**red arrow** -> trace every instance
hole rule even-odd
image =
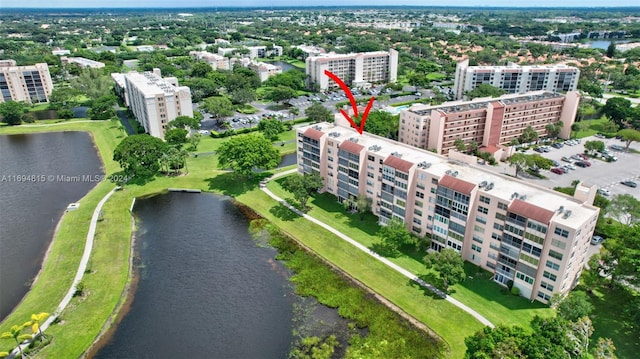
[[[358,118],[358,113],[357,104],[355,99],[349,88],[339,77],[328,70],[325,70],[324,73],[330,78],[336,82],[343,90],[348,98],[350,102],[354,113],[354,117]],[[372,95],[369,101],[362,116],[359,127],[355,122],[348,114],[344,109],[340,109],[340,111],[344,117],[348,120],[352,127],[362,134],[368,114],[375,99]]]

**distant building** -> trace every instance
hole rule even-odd
[[[152,52],[156,49],[154,49],[154,46],[150,45],[142,45],[140,46],[136,46],[136,51],[141,52]]]
[[[26,66],[16,66],[15,60],[4,60],[0,62],[0,102],[13,101],[20,101],[31,104],[47,102],[52,91],[53,86],[48,66],[46,63],[38,63],[34,65]]]
[[[262,82],[266,81],[269,77],[278,74],[282,73],[282,68],[283,67],[264,62],[250,61],[247,67],[256,72],[261,81]]]
[[[65,49],[61,49],[57,48],[57,49],[52,50],[52,54],[55,55],[61,56],[62,55],[67,55],[71,53],[70,50]]]
[[[454,101],[437,106],[421,105],[413,105],[400,113],[399,141],[423,149],[432,150],[440,154],[448,154],[450,150],[455,149],[455,141],[459,139],[467,145],[473,141],[479,145],[480,149],[492,153],[498,160],[509,155],[505,148],[513,140],[521,136],[525,128],[530,126],[543,138],[547,133],[546,125],[561,122],[563,124],[559,137],[569,138],[580,100],[579,92],[568,92],[566,95],[540,91],[525,94],[513,94],[491,99],[475,99],[471,101]]]
[[[465,59],[457,64],[454,85],[454,95],[457,100],[463,99],[465,93],[474,89],[481,84],[488,84],[501,89],[508,93],[523,93],[534,91],[567,92],[576,90],[580,73],[579,68],[562,65],[542,65],[522,66],[512,63],[506,66],[469,66],[469,60]]]
[[[325,49],[320,47],[303,45],[299,45],[295,46],[291,46],[293,47],[301,50],[304,54],[303,58],[306,60],[306,58],[314,56],[319,56],[326,53]]]
[[[68,57],[63,56],[61,59],[62,64],[68,64],[72,63],[77,65],[82,68],[101,68],[106,67],[104,63],[88,59],[81,57]]]
[[[571,33],[564,33],[552,35],[550,36],[554,37],[558,37],[562,43],[567,43],[575,41],[580,39],[581,35],[581,32],[575,32]]]
[[[232,55],[238,49],[234,48],[227,48],[219,47],[218,50],[218,55],[224,56],[228,55]]]
[[[338,126],[326,122],[297,128],[297,149],[298,173],[318,173],[324,179],[321,191],[331,193],[341,202],[361,196],[371,198],[373,213],[384,226],[392,219],[400,220],[413,234],[430,238],[430,251],[440,251],[445,248],[454,249],[464,259],[492,273],[491,280],[505,287],[511,284],[520,289],[520,295],[528,299],[548,303],[554,293],[566,294],[578,284],[582,269],[588,259],[587,255],[600,209],[592,205],[598,187],[579,183],[573,197],[484,169],[472,163],[464,163],[368,133],[359,134],[351,128]]]
[[[112,77],[116,83],[116,92],[124,96],[127,105],[148,134],[163,139],[167,123],[179,116],[186,116],[193,117],[190,87],[179,86],[176,77],[162,78],[159,69],[154,69],[154,71],[141,73],[134,72],[123,74],[113,73]]]
[[[263,58],[267,56],[267,47],[265,46],[246,46],[248,47],[244,47],[249,50],[249,57],[250,59]]]
[[[211,65],[214,70],[220,69],[223,70],[230,70],[230,59],[224,56],[218,54],[214,54],[206,51],[190,51],[189,55],[195,58],[206,62]]]
[[[328,70],[338,76],[348,85],[358,87],[365,87],[369,86],[373,83],[392,83],[397,81],[398,53],[396,50],[391,49],[388,51],[383,51],[343,54],[336,54],[334,53],[308,57],[306,60],[306,73],[310,82],[318,85],[320,90],[325,90],[331,87],[339,86],[325,74],[324,71]]]

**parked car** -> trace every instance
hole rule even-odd
[[[551,146],[558,149],[559,149],[563,147],[564,145],[561,143],[555,143]]]
[[[559,174],[559,175],[564,174],[564,171],[562,169],[555,167],[553,169],[552,167],[550,171],[554,173]]]
[[[563,172],[563,173],[567,174],[565,173],[569,173],[570,170],[566,167],[564,165],[563,167],[559,167]]]
[[[590,163],[588,166],[586,161],[577,161],[576,163],[575,161],[575,165],[582,168],[585,168],[590,166]]]
[[[637,183],[633,181],[627,180],[623,181],[622,180],[621,184],[634,188],[638,187],[637,186]]]
[[[572,164],[566,164],[562,167],[565,167],[571,170],[575,170],[577,168]]]
[[[560,166],[560,163],[559,162],[555,160],[551,160],[553,164],[553,166],[558,167]]]
[[[563,156],[561,159],[562,161],[572,163],[572,159],[566,156]]]
[[[593,245],[597,245],[603,242],[604,240],[604,238],[600,236],[594,235],[591,240],[591,244]]]
[[[539,153],[543,153],[544,151],[542,147],[535,147],[533,150]]]
[[[578,153],[577,156],[578,156],[582,159],[586,161],[587,160],[590,158],[586,155],[581,153]]]
[[[610,145],[612,146],[608,146],[612,149],[617,151],[621,151],[624,150],[624,147],[619,145]]]
[[[605,138],[605,136],[599,133],[598,133],[594,135],[596,138]]]
[[[607,189],[601,188],[597,190],[600,195],[607,196],[607,197],[611,195],[611,192]]]

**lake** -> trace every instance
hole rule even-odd
[[[29,289],[32,282],[39,271],[46,251],[51,242],[55,228],[69,203],[75,202],[82,198],[97,183],[82,180],[82,176],[94,176],[103,174],[101,164],[89,132],[56,132],[52,133],[17,135],[0,135],[0,320],[4,319],[20,301]]]

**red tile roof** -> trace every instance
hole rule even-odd
[[[511,212],[518,214],[544,224],[549,224],[550,220],[554,216],[554,212],[537,206],[519,199],[514,199],[507,209]]]
[[[320,139],[324,134],[324,132],[317,130],[313,128],[309,128],[302,134],[305,136],[316,140],[320,140]]]
[[[360,154],[361,152],[364,148],[364,146],[358,144],[350,141],[342,141],[344,142],[340,143],[339,148],[353,154]]]
[[[449,175],[445,175],[445,176],[441,178],[438,184],[445,187],[449,188],[461,193],[469,195],[476,186],[476,184],[465,181],[454,177]]]
[[[389,156],[384,160],[384,164],[408,174],[410,170],[410,169],[414,164],[414,163],[407,161],[395,156]]]

